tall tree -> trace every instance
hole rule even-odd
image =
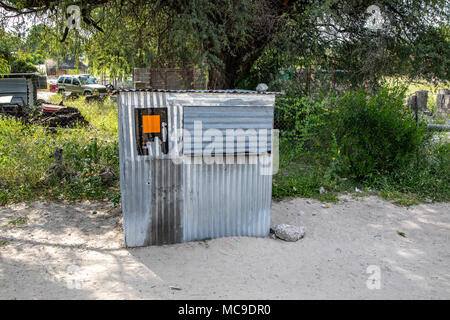
[[[328,68],[343,69],[353,72],[355,82],[376,84],[379,78],[385,75],[406,73],[415,77],[448,78],[448,35],[449,11],[448,0],[378,0],[377,5],[385,24],[377,31],[366,28],[366,24],[373,14],[367,11],[373,0],[328,0],[324,1],[302,0],[202,0],[182,1],[178,0],[154,1],[134,0],[130,1],[112,0],[64,0],[60,1],[40,0],[20,0],[16,1],[0,1],[4,19],[13,16],[36,15],[54,20],[59,29],[64,21],[61,14],[70,4],[80,5],[83,30],[78,32],[64,32],[57,30],[63,43],[62,51],[81,47],[89,56],[91,63],[101,69],[113,68],[116,73],[126,73],[133,67],[154,64],[182,63],[206,64],[209,69],[209,84],[211,88],[233,88],[241,78],[249,73],[256,62],[272,57],[276,60],[276,65],[297,66],[306,63],[316,63]]]

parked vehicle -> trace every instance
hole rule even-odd
[[[49,91],[52,92],[56,92],[57,90],[57,81],[55,80],[50,80],[48,81],[49,85]]]
[[[64,93],[64,91],[69,91],[73,94],[87,95],[106,95],[107,91],[106,87],[97,83],[97,80],[93,77],[87,74],[81,75],[68,75],[60,76],[57,81],[58,85],[57,89],[58,93]]]

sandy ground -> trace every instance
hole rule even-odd
[[[47,101],[54,95],[56,95],[56,93],[54,92],[38,90],[37,94],[37,98],[39,99],[43,99],[43,100]]]
[[[0,299],[113,299],[117,298],[156,299],[351,299],[450,299],[450,203],[424,204],[408,208],[397,206],[373,196],[354,198],[345,195],[340,202],[324,209],[318,201],[300,198],[272,203],[272,224],[285,223],[307,226],[306,238],[294,243],[268,238],[235,237],[165,246],[128,249],[123,247],[120,211],[105,203],[86,202],[75,204],[35,202],[0,208],[0,276]],[[369,267],[380,270],[380,289],[368,289]],[[13,225],[8,222],[25,217],[25,222]],[[398,232],[403,232],[406,237],[399,236]]]

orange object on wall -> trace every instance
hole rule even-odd
[[[160,115],[144,115],[142,116],[143,126],[143,133],[160,133]]]

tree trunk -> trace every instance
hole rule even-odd
[[[249,71],[253,63],[256,59],[249,62],[244,66],[242,60],[229,54],[224,53],[221,55],[221,59],[223,62],[223,66],[216,66],[216,68],[211,68],[209,71],[208,88],[212,90],[229,89],[237,89],[235,85],[240,73]]]

